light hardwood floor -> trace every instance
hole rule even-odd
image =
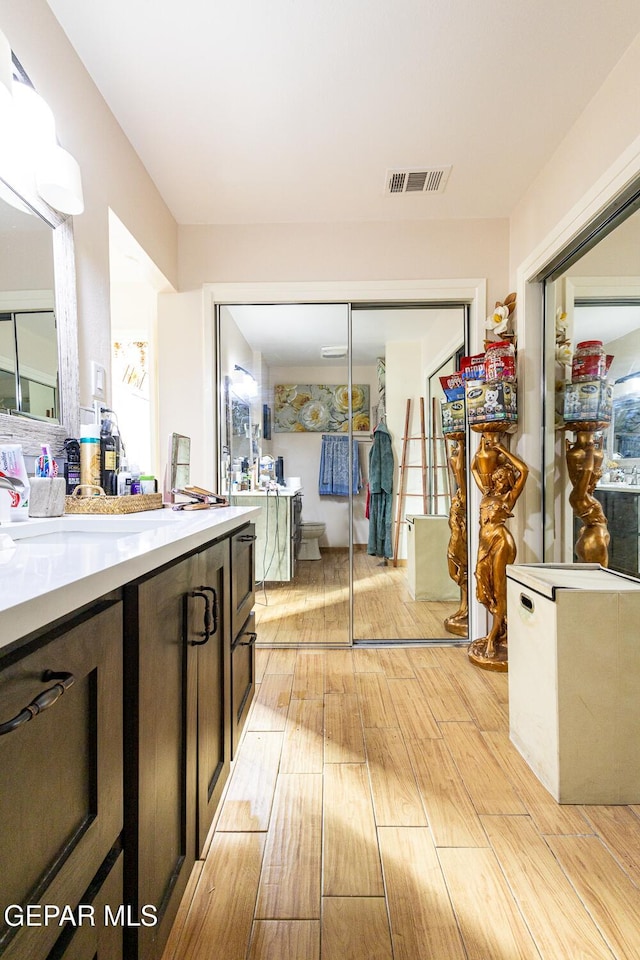
[[[288,583],[267,583],[264,588],[259,586],[256,597],[256,624],[259,645],[305,644],[348,644],[348,620],[349,558],[347,550],[323,550],[320,561],[301,561],[297,562],[295,579]],[[392,565],[359,549],[354,552],[354,636],[356,640],[396,640],[455,639],[444,629],[443,620],[458,609],[458,602],[413,601],[408,588],[406,567]]]
[[[257,650],[260,686],[204,860],[195,869],[162,960],[524,960],[637,960],[640,956],[640,806],[559,806],[540,784],[508,739],[507,675],[480,671],[469,663],[464,649],[449,647],[314,651],[289,649]]]

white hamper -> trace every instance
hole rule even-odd
[[[407,515],[407,574],[408,588],[412,598],[419,601],[426,600],[439,601],[458,600],[460,596],[459,586],[451,579],[448,569],[447,552],[450,536],[448,517],[433,515]]]
[[[508,663],[510,738],[545,787],[560,803],[640,804],[640,581],[592,564],[524,564],[507,567]]]

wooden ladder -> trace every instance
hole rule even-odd
[[[402,438],[401,461],[399,467],[396,506],[393,560],[393,566],[397,566],[400,531],[401,524],[406,523],[403,517],[404,502],[407,497],[422,496],[423,514],[427,514],[427,465],[424,398],[420,397],[419,401],[420,407],[420,436],[410,436],[411,414],[412,399],[408,398],[406,402],[406,409],[404,433]],[[406,486],[407,472],[412,469],[420,469],[422,473],[422,493],[406,493]],[[409,451],[409,444],[413,441],[419,441],[421,445],[421,465],[407,463]]]
[[[431,465],[432,473],[432,489],[433,507],[435,514],[438,514],[438,498],[446,497],[445,506],[445,515],[449,513],[450,505],[450,486],[446,439],[443,433],[439,432],[438,427],[441,426],[439,416],[441,408],[437,399],[432,398],[432,436],[431,441],[432,461]],[[438,451],[440,442],[444,448],[444,463],[439,463]],[[444,470],[443,483],[443,492],[439,491],[439,470]]]

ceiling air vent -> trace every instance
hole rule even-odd
[[[451,166],[437,168],[425,169],[408,169],[387,171],[385,190],[386,195],[411,194],[423,194],[443,193],[451,170]]]

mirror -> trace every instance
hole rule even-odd
[[[461,306],[327,303],[289,304],[223,304],[218,307],[218,349],[220,488],[234,502],[263,508],[256,522],[256,574],[259,585],[256,619],[261,644],[288,643],[345,644],[352,641],[455,640],[445,631],[444,620],[458,609],[460,589],[448,571],[450,489],[443,440],[430,429],[432,402],[439,416],[437,373],[453,364],[452,356],[466,337],[465,309]],[[395,485],[406,436],[406,480],[401,501],[393,494],[381,505],[382,482],[367,498],[371,452],[383,421],[394,460],[389,468]],[[409,533],[409,515],[417,537]]]
[[[545,559],[549,562],[576,562],[575,545],[582,525],[569,504],[570,487],[565,458],[565,438],[561,382],[571,379],[571,358],[577,344],[586,341],[601,341],[605,353],[612,358],[606,379],[613,385],[613,412],[611,424],[595,436],[596,445],[602,449],[601,475],[593,492],[607,517],[609,534],[608,561],[610,568],[635,575],[639,574],[640,440],[640,211],[632,208],[622,221],[602,232],[599,241],[561,273],[548,279],[545,284],[545,358],[547,410],[545,418]]]
[[[61,455],[65,437],[79,437],[79,390],[75,264],[72,221],[52,208],[35,194],[20,193],[14,184],[0,177],[0,312],[2,332],[0,338],[0,441],[21,443],[25,454],[38,456],[42,443],[48,443],[55,455]],[[14,67],[21,80],[28,82],[28,77],[14,59]]]
[[[59,418],[58,389],[58,351],[54,301],[54,276],[52,230],[40,217],[16,209],[0,198],[0,411],[6,414],[21,413],[56,422]]]

